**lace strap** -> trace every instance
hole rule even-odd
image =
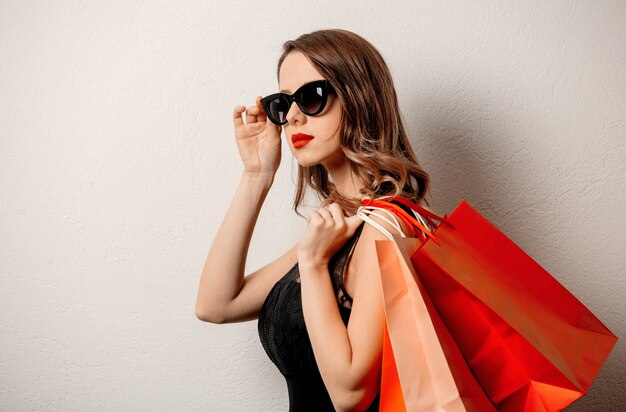
[[[363,228],[362,224],[356,231],[352,238],[348,242],[346,245],[349,246],[349,250],[347,254],[343,255],[343,256],[338,263],[338,266],[334,270],[334,281],[338,288],[341,292],[341,296],[337,296],[340,304],[345,306],[344,303],[347,302],[352,305],[353,300],[346,290],[344,285],[343,280],[345,269],[352,255]],[[337,292],[337,289],[334,290]]]

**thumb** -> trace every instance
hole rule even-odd
[[[345,220],[348,228],[348,232],[351,236],[353,234],[363,221],[357,214],[354,215],[349,217]]]
[[[257,96],[255,104],[258,109],[259,114],[256,116],[261,116],[266,117],[266,114],[263,106],[261,100],[262,100],[262,96]]]

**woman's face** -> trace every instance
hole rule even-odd
[[[341,105],[339,99],[335,94],[331,93],[323,110],[320,114],[313,116],[308,116],[303,113],[295,102],[291,106],[286,116],[287,123],[283,126],[287,142],[294,156],[300,165],[304,167],[312,166],[321,163],[328,169],[344,166],[344,156],[339,144],[340,137]],[[282,92],[291,94],[303,85],[324,78],[309,61],[305,55],[299,52],[291,52],[285,58],[279,71],[279,85]],[[294,145],[291,137],[297,134],[304,134],[314,137],[302,146],[302,142]]]

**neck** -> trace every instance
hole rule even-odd
[[[338,193],[342,196],[348,198],[362,198],[363,196],[360,192],[362,185],[357,177],[351,170],[347,162],[344,157],[343,162],[333,165],[325,165]]]

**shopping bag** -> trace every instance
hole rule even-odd
[[[418,237],[420,244],[417,248],[412,244],[413,240],[394,237],[398,249],[408,255],[423,290],[482,386],[499,411],[559,411],[585,394],[618,339],[585,306],[527,254],[464,201],[448,216],[441,218],[424,209],[401,198],[391,198],[363,203],[391,210],[422,233]],[[431,225],[435,219],[440,222],[434,231],[416,223],[415,218],[386,200],[395,200],[412,208],[415,214],[424,213]],[[393,348],[396,359],[401,355]]]
[[[413,412],[451,411],[486,412],[496,410],[473,375],[454,341],[428,299],[421,290],[421,286],[413,270],[408,252],[403,254],[393,241],[377,241],[376,247],[379,264],[381,284],[385,303],[386,324],[383,354],[380,406],[380,411],[408,411]],[[403,239],[411,243],[403,245],[414,249],[422,245],[418,239]]]
[[[385,324],[382,356],[381,379],[381,384],[379,410],[383,412],[407,412],[406,406],[402,392],[395,359],[392,348],[387,326]]]

